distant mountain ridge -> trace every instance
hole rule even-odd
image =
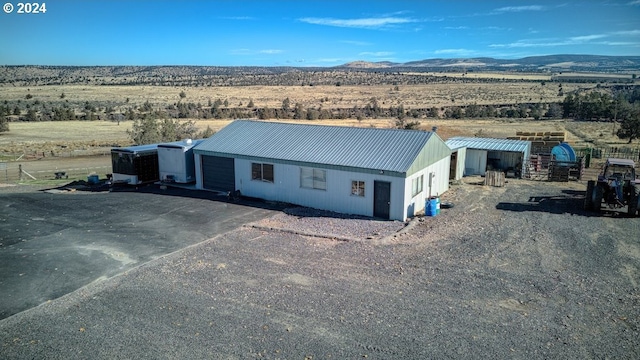
[[[561,76],[565,80],[585,81],[586,77],[615,81],[636,81],[640,74],[640,56],[560,55],[526,57],[519,59],[497,59],[485,57],[444,59],[428,59],[403,63],[357,61],[335,67],[250,66],[182,66],[178,65],[128,66],[71,66],[49,65],[0,65],[0,85],[23,86],[79,84],[104,85],[210,86],[290,85],[348,85],[401,83],[405,84],[424,83],[425,77],[416,73],[443,72],[538,73],[553,76]],[[445,76],[429,81],[448,81]],[[595,72],[600,78],[592,76]]]
[[[616,56],[560,54],[558,55],[534,56],[517,59],[498,59],[486,57],[470,58],[437,58],[414,61],[403,63],[354,61],[337,67],[339,68],[364,69],[413,68],[440,70],[456,68],[495,70],[542,71],[640,71],[640,56]]]

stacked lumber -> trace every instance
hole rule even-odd
[[[557,145],[561,143],[566,141],[566,132],[532,132],[518,131],[514,137],[508,137],[508,139],[519,140],[524,140],[532,142],[532,153],[550,153],[552,148]]]
[[[517,131],[515,137],[509,137],[509,139],[521,140],[534,141],[555,141],[564,142],[566,139],[566,132],[531,132]]]
[[[503,187],[505,184],[505,173],[501,171],[486,171],[485,173],[484,184],[485,185],[497,187]]]

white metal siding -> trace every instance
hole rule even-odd
[[[374,180],[386,181],[391,183],[391,196],[390,219],[406,220],[403,203],[404,185],[404,179],[378,174],[369,174],[328,169],[324,169],[326,173],[326,190],[309,189],[300,187],[300,166],[274,163],[274,183],[251,180],[251,163],[256,161],[235,158],[236,187],[244,195],[272,201],[278,201],[343,213],[369,216],[373,216],[373,202]],[[365,181],[365,197],[351,195],[351,181]]]
[[[449,189],[450,156],[447,157],[429,166],[407,178],[405,182],[404,197],[404,207],[405,212],[403,221],[408,217],[412,217],[417,213],[424,210],[426,200],[431,196],[438,196],[445,192]],[[423,175],[424,179],[423,191],[414,197],[412,195],[412,189],[411,185],[413,179]],[[431,181],[431,187],[429,187],[429,177],[433,174]]]
[[[187,167],[185,151],[181,148],[172,148],[158,147],[158,157],[160,180],[167,180],[168,177],[173,177],[174,180],[179,183],[186,183],[194,180]]]
[[[467,153],[467,148],[460,148],[454,151],[458,152],[457,153],[456,166],[456,171],[455,175],[454,180],[461,180],[465,173],[465,165]]]
[[[486,171],[487,159],[487,151],[485,150],[467,149],[465,164],[465,176],[474,175],[484,175]]]

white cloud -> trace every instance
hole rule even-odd
[[[634,0],[636,1],[631,1],[626,4],[628,5],[640,5],[640,0]]]
[[[640,35],[640,30],[630,30],[626,31],[618,31],[611,33],[614,35],[624,35],[635,36]],[[639,1],[640,3],[640,0],[638,0]]]
[[[470,28],[466,26],[458,26],[456,27],[448,26],[443,29],[452,30],[465,30]]]
[[[484,30],[499,31],[511,31],[511,28],[500,27],[496,26],[488,26],[486,27],[480,28]]]
[[[320,25],[339,27],[354,28],[383,29],[397,25],[417,22],[417,20],[401,17],[380,17],[376,18],[341,19],[327,18],[300,18],[299,21],[311,24]]]
[[[600,39],[608,36],[604,34],[593,34],[595,35],[578,36],[569,38],[569,41],[574,42],[588,42],[592,40]]]
[[[600,45],[614,45],[618,46],[625,45],[632,45],[637,44],[637,42],[629,41],[596,41],[616,36],[636,36],[640,35],[640,30],[629,30],[627,31],[619,31],[608,33],[586,35],[570,37],[565,39],[525,39],[506,44],[492,44],[488,47],[497,48],[521,48],[544,47],[549,47],[575,45],[589,44]]]
[[[373,45],[372,43],[368,42],[360,41],[344,40],[339,42],[343,43],[357,46],[368,46]]]
[[[441,50],[436,50],[433,52],[437,55],[451,55],[466,56],[471,54],[475,52],[473,50],[465,49],[439,49]]]
[[[613,46],[640,46],[640,43],[636,42],[611,42],[608,41],[599,43],[598,44]]]
[[[362,52],[358,54],[361,56],[365,56],[384,57],[389,56],[395,54],[392,52],[378,51],[380,52]]]
[[[232,49],[228,52],[232,55],[245,55],[266,54],[279,54],[284,52],[283,50],[277,49],[270,49],[256,50],[245,48],[239,48],[237,49]]]
[[[327,63],[339,63],[346,62],[347,60],[339,58],[321,58],[315,60],[316,62]]]
[[[541,11],[545,9],[545,7],[538,5],[530,5],[526,6],[511,6],[494,9],[494,12],[502,13],[509,12],[513,12],[534,11]]]
[[[257,51],[262,54],[278,54],[283,52],[282,50],[278,49],[264,49],[264,50]]]

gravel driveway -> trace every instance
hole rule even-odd
[[[292,229],[305,234],[304,222],[336,221],[330,228],[348,227],[354,219],[316,218],[276,215],[286,231],[249,225],[153,261],[108,280],[92,284],[62,298],[0,321],[0,350],[4,358],[89,358],[98,359],[131,358],[303,359],[532,358],[640,358],[640,218],[584,213],[581,209],[584,184],[511,181],[502,189],[469,184],[453,187],[443,198],[456,204],[436,217],[416,220],[395,235],[349,242],[296,234]]]

